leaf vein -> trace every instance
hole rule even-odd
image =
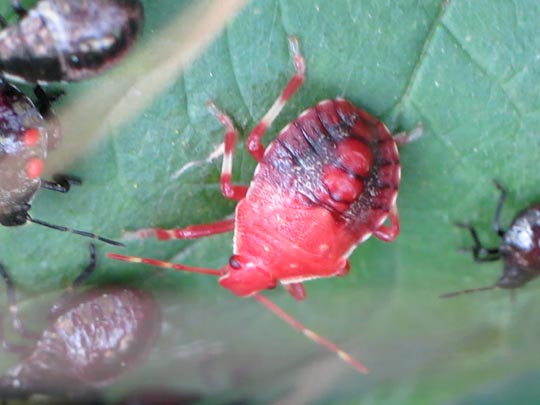
[[[404,105],[408,100],[411,92],[416,82],[417,76],[426,58],[427,53],[431,45],[435,33],[444,16],[447,9],[450,4],[450,0],[442,0],[441,5],[437,14],[434,19],[432,24],[427,33],[423,43],[422,47],[408,81],[403,92],[396,103],[395,103],[386,111],[381,115],[385,116],[395,109],[399,110],[398,112],[400,115]]]

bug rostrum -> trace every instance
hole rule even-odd
[[[493,222],[493,229],[501,239],[499,247],[487,248],[481,243],[476,230],[472,225],[460,223],[456,225],[469,231],[474,243],[471,249],[475,262],[489,262],[503,260],[503,273],[494,285],[477,288],[462,290],[441,295],[442,299],[454,296],[499,288],[508,289],[514,289],[522,287],[529,282],[540,275],[540,204],[534,204],[526,208],[517,214],[507,230],[503,230],[500,224],[500,216],[507,193],[505,188],[499,182],[493,181],[501,194],[497,206]]]
[[[0,379],[0,398],[42,394],[66,396],[81,395],[115,381],[126,371],[143,360],[155,343],[161,328],[161,315],[159,306],[150,293],[141,289],[123,285],[114,285],[95,287],[82,291],[77,291],[92,274],[96,266],[95,248],[91,245],[89,263],[50,309],[48,327],[41,333],[33,332],[23,324],[18,313],[15,289],[11,277],[5,268],[0,264],[0,276],[6,284],[6,291],[13,328],[26,341],[24,345],[19,339],[15,345],[4,338],[2,326],[0,322],[0,340],[5,349],[21,356],[20,363],[10,368]]]
[[[231,174],[232,162],[238,134],[229,116],[210,103],[208,108],[226,129],[221,177],[221,189],[224,197],[239,201],[234,218],[203,225],[195,225],[180,229],[143,229],[132,233],[137,238],[187,239],[234,231],[234,248],[229,263],[220,270],[207,269],[163,262],[151,259],[109,254],[114,259],[155,265],[185,271],[219,276],[219,284],[239,296],[254,298],[309,338],[331,350],[359,371],[365,373],[368,369],[338,346],[302,325],[260,293],[281,283],[296,300],[305,299],[304,281],[323,277],[344,276],[349,272],[348,257],[356,246],[372,235],[384,241],[391,241],[398,235],[400,226],[396,201],[400,176],[400,166],[397,145],[411,139],[405,133],[394,139],[384,124],[347,100],[340,98],[322,101],[302,113],[282,130],[274,141],[265,149],[260,140],[283,107],[304,81],[305,63],[296,38],[290,37],[289,42],[296,71],[276,101],[248,137],[246,147],[259,163],[249,186],[232,184]]]
[[[3,80],[0,81],[0,225],[7,226],[17,226],[31,222],[62,231],[65,231],[96,239],[110,244],[123,246],[123,244],[91,233],[53,224],[33,218],[29,214],[32,200],[40,187],[56,191],[67,192],[72,184],[80,184],[80,180],[71,176],[57,175],[50,181],[41,179],[45,159],[48,151],[58,143],[60,135],[59,127],[55,123],[50,107],[49,99],[40,87],[36,87],[36,95],[41,106],[38,110],[31,100],[16,88]]]
[[[0,72],[7,78],[34,83],[40,83],[66,81],[78,81],[92,77],[111,67],[124,57],[131,48],[142,30],[144,19],[143,7],[139,0],[40,0],[33,9],[26,11],[17,0],[13,0],[12,4],[21,21],[9,26],[3,23],[4,28],[0,33]]]

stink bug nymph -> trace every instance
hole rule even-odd
[[[0,263],[0,276],[5,283],[13,329],[29,342],[24,345],[20,339],[15,344],[4,339],[2,327],[0,323],[0,341],[5,349],[18,355],[22,358],[19,364],[10,368],[0,379],[0,399],[29,396],[33,394],[45,394],[65,397],[82,395],[97,388],[105,386],[116,380],[126,371],[143,360],[152,348],[161,330],[161,312],[159,306],[150,293],[130,286],[116,285],[96,287],[82,291],[77,291],[92,274],[96,266],[95,247],[90,245],[90,262],[50,309],[48,327],[41,333],[32,331],[24,325],[18,314],[15,289],[8,271]]]
[[[109,254],[114,259],[151,264],[181,270],[218,276],[220,285],[239,296],[253,297],[306,336],[334,352],[361,372],[367,372],[365,367],[333,343],[307,329],[260,293],[281,283],[296,300],[305,299],[304,281],[323,277],[344,276],[349,272],[348,258],[356,246],[372,235],[384,241],[391,241],[397,237],[400,228],[396,201],[400,179],[400,165],[397,145],[412,139],[404,133],[394,138],[382,122],[343,98],[322,101],[302,113],[279,133],[278,137],[265,149],[260,140],[283,107],[304,81],[305,63],[296,38],[290,38],[289,43],[296,71],[278,98],[247,139],[247,148],[258,164],[250,186],[233,185],[231,178],[232,161],[238,134],[230,118],[211,102],[208,108],[226,129],[221,177],[221,189],[224,197],[239,201],[234,218],[203,225],[196,225],[181,229],[142,229],[133,234],[138,238],[154,237],[161,239],[187,239],[234,231],[234,248],[229,263],[220,270],[197,268],[148,259]],[[421,128],[412,135],[419,136]]]
[[[124,57],[131,48],[142,29],[144,18],[143,7],[139,0],[40,0],[34,9],[26,11],[17,0],[12,0],[13,8],[21,19],[14,25],[8,26],[3,22],[4,29],[0,33],[0,73],[10,79],[36,83],[78,81],[92,77],[111,67]]]
[[[489,262],[503,260],[503,274],[494,285],[484,287],[469,289],[443,294],[441,298],[448,298],[454,296],[499,288],[508,289],[514,289],[522,287],[529,282],[540,275],[540,204],[534,204],[518,213],[507,230],[503,230],[500,224],[500,216],[506,196],[506,190],[498,181],[493,182],[501,193],[497,206],[493,222],[493,229],[502,240],[498,247],[488,248],[483,246],[474,227],[469,224],[457,223],[459,227],[466,229],[470,232],[474,244],[471,248],[475,262]]]
[[[41,106],[38,110],[31,100],[16,88],[3,80],[0,80],[0,225],[7,226],[17,226],[32,222],[55,229],[97,239],[113,245],[122,245],[121,243],[84,231],[76,230],[52,224],[33,218],[29,214],[32,200],[40,187],[56,191],[67,192],[72,184],[80,184],[80,179],[63,175],[54,176],[53,181],[42,180],[41,176],[48,150],[56,145],[59,140],[59,127],[50,124],[54,119],[48,121],[45,117],[53,117],[50,107],[49,99],[40,87],[36,87],[36,95]]]

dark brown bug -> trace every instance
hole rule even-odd
[[[98,287],[78,293],[74,290],[85,282],[95,269],[95,249],[91,244],[90,253],[90,263],[73,282],[61,299],[54,304],[49,313],[49,326],[40,334],[33,333],[24,326],[18,315],[15,292],[11,279],[4,267],[0,265],[0,274],[6,282],[9,307],[14,329],[25,338],[34,340],[34,344],[28,347],[9,343],[0,335],[3,345],[7,350],[19,353],[22,358],[21,362],[6,372],[0,379],[0,392],[14,395],[18,393],[73,394],[108,384],[120,377],[123,372],[141,361],[153,346],[160,331],[161,319],[159,307],[151,295],[143,290],[125,286],[116,286]]]
[[[493,181],[501,193],[497,206],[493,222],[493,229],[502,239],[500,247],[487,248],[483,246],[474,227],[469,224],[457,223],[459,227],[469,230],[471,234],[474,244],[471,249],[475,262],[490,262],[500,260],[504,262],[503,273],[494,285],[483,287],[463,290],[445,294],[440,297],[445,298],[453,296],[498,288],[509,289],[519,288],[540,275],[540,204],[534,204],[523,210],[515,217],[507,231],[501,229],[500,216],[506,196],[506,190],[499,182]]]
[[[111,67],[126,55],[142,30],[144,19],[143,7],[139,0],[42,0],[32,9],[27,12],[18,0],[11,1],[15,11],[21,19],[18,23],[7,27],[0,33],[0,71],[6,78],[34,83],[83,80],[94,76]]]
[[[53,181],[44,180],[40,178],[48,151],[56,146],[60,138],[60,130],[55,118],[50,109],[50,100],[39,85],[35,90],[40,107],[36,108],[30,99],[12,85],[0,79],[0,225],[7,226],[17,226],[32,222],[62,231],[65,231],[100,240],[110,244],[123,246],[121,243],[87,232],[56,225],[32,218],[29,214],[32,200],[40,187],[66,193],[72,184],[80,184],[80,179],[64,175],[53,176]]]

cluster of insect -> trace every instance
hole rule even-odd
[[[350,269],[348,258],[356,246],[373,236],[386,242],[394,240],[400,232],[397,198],[401,174],[398,147],[418,138],[422,132],[421,124],[410,132],[393,135],[381,121],[342,98],[324,100],[303,112],[264,148],[262,138],[287,102],[305,81],[306,65],[297,39],[291,36],[288,43],[296,71],[266,114],[248,136],[245,146],[258,164],[250,186],[233,184],[232,169],[238,134],[231,118],[210,101],[208,108],[225,130],[223,159],[220,183],[223,197],[238,201],[234,218],[176,229],[147,228],[131,232],[131,238],[192,239],[234,231],[233,253],[228,262],[220,269],[195,267],[153,259],[109,253],[109,258],[132,263],[143,263],[181,271],[216,276],[220,285],[239,297],[252,297],[305,336],[333,352],[360,372],[367,373],[367,368],[338,345],[307,328],[262,294],[280,283],[296,301],[307,298],[303,282],[313,279],[347,275]],[[49,180],[41,179],[46,154],[58,145],[62,131],[51,107],[52,97],[41,86],[51,82],[68,82],[88,79],[115,65],[131,49],[143,27],[143,8],[138,0],[41,0],[32,10],[26,10],[15,0],[11,3],[20,20],[11,25],[0,19],[3,29],[0,33],[0,192],[0,225],[19,226],[29,222],[95,239],[116,246],[124,246],[120,242],[88,232],[53,224],[33,218],[29,213],[34,195],[41,188],[64,193],[82,181],[74,176],[58,175]],[[51,310],[47,329],[41,334],[29,331],[18,316],[14,286],[6,269],[0,265],[0,274],[5,281],[13,329],[33,344],[25,345],[8,343],[0,327],[0,338],[5,349],[21,354],[21,363],[6,373],[0,380],[4,392],[46,391],[64,386],[67,380],[74,386],[91,387],[103,385],[117,377],[128,364],[138,361],[151,347],[159,331],[160,318],[158,306],[146,292],[128,287],[113,287],[75,292],[95,269],[95,247],[91,244],[90,263]],[[486,249],[480,242],[475,228],[466,224],[458,224],[470,232],[474,242],[472,251],[476,261],[505,260],[504,274],[495,285],[445,294],[444,298],[481,290],[520,287],[539,274],[540,206],[533,206],[520,213],[506,232],[501,229],[499,219],[505,196],[504,187],[496,183],[501,192],[493,227],[502,240],[500,247]],[[102,334],[88,337],[82,347],[75,334],[65,334],[66,324],[73,330],[100,330]],[[35,104],[9,81],[15,80],[34,84]],[[77,357],[70,357],[66,347],[79,345]]]
[[[144,19],[143,7],[139,0],[43,0],[27,11],[18,0],[12,0],[12,6],[18,20],[12,24],[0,17],[0,168],[0,225],[11,227],[32,223],[94,239],[115,246],[124,246],[120,242],[88,232],[33,218],[29,213],[33,199],[40,188],[65,193],[74,185],[81,185],[81,180],[77,177],[59,174],[48,180],[41,178],[47,154],[58,145],[61,139],[61,126],[50,105],[60,94],[50,95],[42,86],[55,82],[72,82],[88,79],[100,74],[122,60],[133,46],[142,30]],[[90,263],[50,311],[48,327],[40,334],[25,327],[18,314],[14,285],[6,268],[0,264],[0,275],[5,282],[13,329],[25,340],[25,344],[9,342],[0,323],[0,340],[4,349],[20,356],[20,363],[0,377],[0,399],[26,398],[34,394],[50,394],[57,398],[69,395],[78,395],[114,380],[129,366],[140,361],[153,345],[160,328],[159,307],[149,293],[132,287],[110,286],[81,292],[75,291],[92,273],[95,267],[95,247],[91,245]],[[14,81],[33,85],[35,102],[14,85]]]

